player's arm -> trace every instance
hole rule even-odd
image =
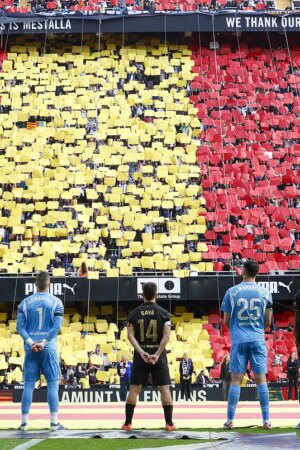
[[[273,302],[271,294],[269,292],[267,302],[265,314],[264,329],[266,330],[271,327],[272,321],[272,312]]]
[[[165,322],[163,330],[163,337],[155,354],[150,356],[150,360],[152,364],[155,364],[159,358],[161,354],[164,350],[169,340],[171,331],[171,323],[172,322],[169,321]]]
[[[134,328],[133,324],[129,322],[127,328],[128,339],[131,344],[135,350],[136,351],[137,351],[145,362],[148,362],[149,354],[142,349],[135,336]]]
[[[17,331],[26,343],[28,345],[31,347],[34,345],[34,341],[32,339],[29,335],[26,329],[26,317],[24,312],[22,303],[21,303],[18,308],[17,319]]]
[[[265,314],[264,329],[266,330],[271,327],[272,321],[272,310],[273,309],[269,308],[267,309],[266,310]]]
[[[232,309],[230,299],[230,294],[229,290],[228,290],[225,295],[222,302],[220,310],[224,312],[224,322],[227,329],[229,330],[230,328],[231,315]]]
[[[225,311],[224,314],[224,322],[227,329],[230,329],[231,315],[231,313]]]

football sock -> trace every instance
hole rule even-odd
[[[264,422],[269,420],[269,394],[268,387],[266,383],[262,384],[257,385],[258,391],[258,398],[260,403],[263,419]]]
[[[163,407],[164,411],[165,421],[167,425],[173,425],[172,417],[173,411],[173,405],[164,405]]]
[[[26,415],[27,415],[27,419],[28,421],[28,416],[30,409],[31,406],[33,393],[35,385],[35,381],[33,380],[28,380],[30,381],[25,381],[23,393],[22,398],[21,407],[22,417]],[[23,418],[21,423],[26,423],[28,422],[23,422]]]
[[[47,399],[50,411],[51,417],[51,423],[57,424],[57,417],[59,402],[59,396],[58,392],[59,380],[51,380],[47,382]],[[56,421],[52,421],[52,414],[56,414]]]
[[[51,424],[56,424],[54,425],[58,424],[58,413],[56,412],[51,412],[50,415],[50,420]]]
[[[235,416],[236,409],[240,396],[240,386],[232,384],[229,391],[228,400],[227,413],[227,417],[228,421],[233,421]]]
[[[21,423],[22,424],[28,424],[28,420],[29,414],[22,414]]]
[[[136,405],[126,403],[125,412],[126,417],[125,420],[125,425],[128,425],[132,423],[133,413],[134,415],[134,410]]]

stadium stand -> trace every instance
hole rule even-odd
[[[199,168],[195,156],[203,126],[195,114],[199,111],[189,102],[189,83],[193,80],[191,52],[186,45],[165,45],[155,38],[124,46],[122,41],[106,37],[101,40],[101,51],[95,35],[78,47],[70,37],[63,41],[49,40],[45,49],[40,42],[17,37],[7,53],[2,52],[1,95],[1,209],[0,228],[2,239],[0,250],[0,271],[10,273],[28,273],[53,267],[53,275],[63,276],[66,270],[77,270],[85,260],[91,278],[97,278],[100,271],[110,276],[131,275],[133,271],[172,271],[175,276],[186,276],[190,270],[213,271],[212,262],[202,262],[202,253],[207,251],[206,243],[200,241],[206,230],[205,217],[198,214],[206,210],[199,183]]]
[[[190,98],[198,110],[198,118],[204,123],[205,131],[201,136],[202,144],[197,151],[197,159],[201,168],[202,185],[207,208],[206,220],[208,229],[204,236],[209,240],[208,251],[203,253],[203,260],[215,260],[214,270],[224,270],[224,261],[233,259],[239,263],[241,258],[251,258],[261,263],[260,273],[268,273],[272,270],[300,269],[300,232],[300,176],[298,132],[300,107],[298,93],[300,74],[298,67],[300,48],[297,44],[291,50],[291,57],[295,64],[294,68],[287,48],[272,49],[268,47],[258,47],[251,40],[239,42],[232,40],[222,42],[219,50],[213,51],[206,45],[199,48],[198,40],[192,48],[196,79],[190,84],[193,94]]]
[[[292,66],[288,49],[257,48],[251,41],[224,40],[219,50],[211,50],[207,41],[199,50],[199,44],[166,45],[156,38],[129,43],[106,37],[100,41],[91,36],[79,47],[72,37],[61,43],[50,39],[44,49],[41,43],[23,37],[10,40],[10,50],[0,52],[1,114],[0,164],[1,168],[0,271],[6,273],[28,273],[50,268],[57,277],[76,270],[86,261],[89,277],[128,275],[139,272],[172,273],[180,278],[193,272],[239,270],[242,258],[256,259],[261,265],[261,273],[268,273],[273,270],[294,270],[300,268],[300,175],[298,134],[299,120],[299,45],[291,48]]]

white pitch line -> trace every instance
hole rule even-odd
[[[28,441],[13,448],[12,450],[26,450],[45,440],[46,439],[32,439]]]

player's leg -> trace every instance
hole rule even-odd
[[[258,398],[260,403],[263,421],[263,426],[266,430],[267,429],[271,428],[270,418],[269,405],[269,392],[266,379],[266,375],[264,374],[254,374],[254,378],[257,385],[258,391]]]
[[[29,420],[29,415],[30,409],[32,402],[33,393],[35,385],[35,380],[25,380],[24,384],[24,388],[22,397],[21,406],[21,424],[19,428],[20,430],[25,431],[27,428]]]
[[[258,391],[258,397],[260,404],[262,413],[263,423],[263,427],[267,429],[271,428],[269,408],[269,392],[266,379],[267,367],[267,351],[265,343],[256,342],[252,342],[250,345],[250,362],[252,370],[254,374],[254,378],[257,385]]]
[[[146,383],[149,376],[149,369],[150,365],[146,363],[139,357],[134,357],[133,365],[132,366],[131,379],[129,393],[126,401],[125,410],[125,422],[120,429],[130,431],[132,428],[132,422],[133,416],[139,393],[140,393],[141,387],[143,385]]]
[[[167,358],[164,352],[160,357],[156,364],[151,368],[152,377],[154,385],[158,386],[161,396],[161,400],[164,412],[165,420],[166,424],[165,429],[168,431],[172,431],[177,429],[173,422],[173,400],[171,395],[170,386],[171,382],[168,363]]]
[[[232,346],[230,356],[230,370],[232,374],[232,379],[231,384],[228,395],[227,414],[227,419],[224,425],[224,429],[232,429],[236,411],[236,408],[240,398],[241,383],[242,383],[247,367],[248,361],[248,346],[246,342],[241,344],[237,344]]]
[[[58,357],[57,352],[54,350],[48,349],[50,350],[45,349],[42,353],[42,370],[44,374],[47,381],[47,399],[49,407],[50,415],[50,427],[51,431],[57,431],[65,428],[60,424],[58,420],[59,400],[59,382],[61,375]]]
[[[47,383],[47,399],[49,407],[50,413],[50,425],[51,429],[58,426],[59,424],[58,420],[59,398],[59,380],[48,380]]]
[[[24,387],[21,404],[21,415],[22,413],[21,421],[20,430],[25,431],[27,428],[29,420],[29,414],[32,401],[33,393],[36,381],[40,378],[41,369],[40,368],[40,353],[36,353],[30,350],[25,352],[24,369],[23,378],[24,376]]]
[[[141,390],[142,385],[130,385],[129,393],[127,399],[125,407],[125,422],[122,427],[123,430],[130,431],[132,428],[132,421],[135,408],[137,402],[138,396]]]
[[[166,423],[166,429],[169,431],[175,430],[177,429],[173,422],[173,402],[169,385],[160,385],[162,386],[158,386],[161,396],[161,400],[164,412],[165,421]]]
[[[232,373],[232,380],[228,395],[227,414],[227,419],[224,425],[224,428],[228,429],[232,429],[233,427],[233,423],[235,416],[237,405],[239,401],[240,397],[241,385],[244,377],[244,373]]]

